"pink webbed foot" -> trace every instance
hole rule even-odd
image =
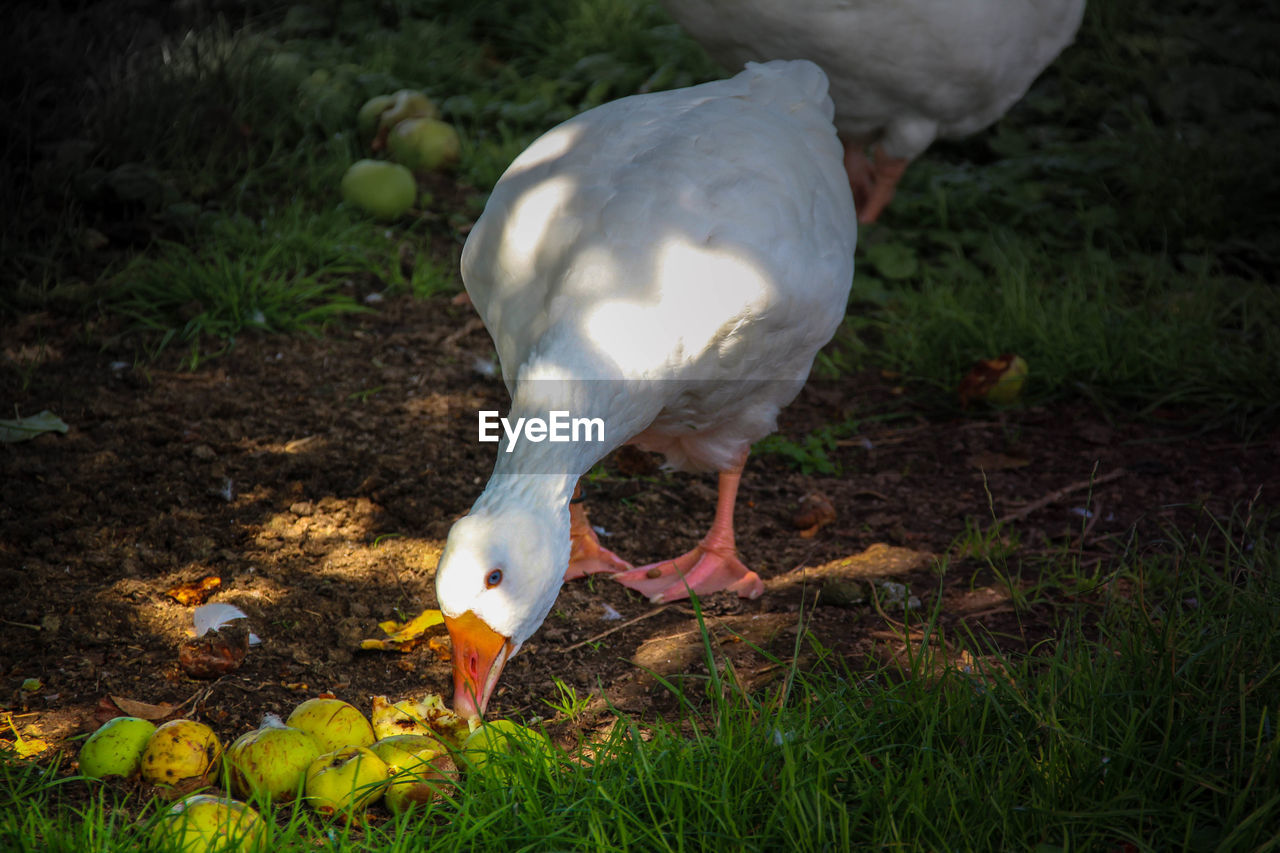
[[[566,581],[578,579],[587,575],[599,573],[618,573],[634,569],[632,565],[601,545],[597,535],[587,519],[586,512],[580,500],[581,487],[575,488],[574,499],[570,506],[570,526],[571,549],[570,561],[565,576]]]
[[[875,222],[894,196],[897,186],[909,163],[909,159],[889,156],[880,146],[876,146],[872,159],[868,159],[859,146],[846,143],[844,161],[853,194],[859,223],[866,224]]]
[[[641,593],[655,603],[669,602],[689,597],[691,592],[702,595],[723,590],[735,592],[742,598],[754,599],[762,594],[764,587],[761,578],[741,562],[730,547],[728,551],[700,544],[691,551],[673,560],[656,563],[613,576],[614,580]]]
[[[724,590],[736,592],[740,597],[754,599],[762,594],[764,587],[759,575],[747,568],[737,557],[733,528],[733,509],[746,455],[745,449],[740,460],[732,467],[720,473],[716,512],[710,531],[693,550],[675,559],[654,564],[613,576],[615,580],[646,595],[654,603],[688,598],[691,593],[704,594]]]

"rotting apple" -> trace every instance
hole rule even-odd
[[[142,756],[148,741],[157,729],[153,722],[137,717],[125,716],[111,719],[94,732],[82,745],[79,755],[79,769],[82,774],[94,778],[101,778],[111,775],[129,777],[139,770]]]
[[[373,696],[371,718],[375,734],[380,739],[399,734],[420,734],[431,735],[455,747],[460,747],[469,735],[473,728],[469,721],[458,715],[449,708],[440,694],[427,694],[418,700],[404,700],[391,704],[387,698],[382,696]]]
[[[457,782],[456,766],[445,745],[434,737],[414,734],[402,734],[383,738],[369,748],[387,763],[390,776],[384,795],[385,802],[391,811],[398,813],[415,805],[429,803]]]
[[[236,800],[201,794],[192,796],[174,804],[160,819],[153,830],[152,841],[159,848],[180,850],[184,853],[208,853],[251,848],[262,843],[266,829],[265,822],[253,808]]]
[[[148,741],[141,758],[140,765],[142,778],[149,784],[171,786],[207,781],[217,767],[221,751],[221,745],[216,735],[208,725],[192,720],[180,719],[167,722],[157,728]]]
[[[260,728],[240,736],[227,750],[227,757],[232,793],[245,798],[256,797],[266,802],[285,801],[295,798],[304,785],[307,768],[322,753],[314,738],[302,729],[285,726],[278,716],[266,715]]]
[[[368,719],[353,705],[337,698],[313,698],[300,703],[287,718],[286,725],[304,731],[313,737],[321,753],[326,753],[348,746],[366,747],[372,744],[376,739],[373,729]]]
[[[305,801],[325,817],[345,812],[350,820],[381,796],[389,775],[387,764],[367,747],[346,747],[322,755],[313,761],[306,773]]]

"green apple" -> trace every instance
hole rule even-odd
[[[179,719],[165,723],[156,729],[148,741],[141,758],[140,766],[142,778],[150,784],[171,786],[192,780],[207,780],[216,767],[221,753],[221,744],[212,729],[206,725],[192,720]]]
[[[347,702],[334,698],[317,698],[305,701],[296,707],[286,721],[287,726],[302,730],[313,737],[321,753],[326,753],[348,746],[367,747],[376,740],[371,724],[357,708]]]
[[[344,201],[380,219],[393,220],[411,208],[417,196],[417,187],[412,173],[405,167],[395,163],[366,159],[362,159],[353,164],[344,175],[341,182],[341,193]]]
[[[392,129],[402,122],[412,119],[439,119],[439,112],[435,104],[422,93],[414,90],[402,89],[390,96],[391,102],[378,114],[372,146],[376,151],[385,145],[388,135]]]
[[[95,778],[102,778],[109,775],[130,776],[138,770],[146,744],[156,730],[156,726],[148,720],[128,716],[114,718],[103,725],[88,738],[81,748],[79,756],[80,771],[83,775]]]
[[[322,755],[312,762],[306,773],[305,790],[306,802],[322,815],[331,816],[340,812],[356,813],[377,800],[382,795],[389,773],[388,765],[367,747],[346,747]]]
[[[460,159],[461,145],[457,132],[451,125],[435,119],[417,118],[399,122],[389,133],[387,142],[390,155],[394,160],[415,171],[421,172],[434,170],[454,165]]]
[[[357,131],[360,139],[366,143],[372,141],[378,130],[381,117],[394,102],[396,98],[392,95],[383,94],[372,97],[361,107],[357,114]]]
[[[509,780],[509,772],[491,762],[494,756],[500,754],[523,754],[539,758],[544,761],[555,761],[555,749],[542,733],[509,720],[496,720],[485,722],[470,735],[462,746],[461,757],[469,772],[479,772],[491,775],[499,781],[505,782]]]
[[[426,735],[402,734],[383,738],[369,748],[387,763],[390,779],[384,796],[387,807],[397,814],[417,804],[425,804],[439,797],[445,789],[456,782],[456,768],[446,746],[434,737]]]
[[[275,715],[268,715],[260,728],[242,735],[228,748],[227,755],[232,792],[243,798],[258,797],[267,802],[294,799],[303,786],[307,769],[320,754],[320,749],[311,735],[299,729],[288,727]]]
[[[266,827],[264,821],[254,809],[239,801],[207,795],[194,795],[174,804],[160,819],[153,831],[153,842],[157,848],[179,850],[183,853],[208,853],[252,848],[263,843]]]

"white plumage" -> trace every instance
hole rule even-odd
[[[748,61],[805,58],[819,64],[829,75],[837,128],[852,153],[876,143],[882,160],[903,165],[923,152],[937,138],[958,138],[981,130],[1000,118],[1025,93],[1033,81],[1073,39],[1083,15],[1086,0],[662,0],[669,13],[717,60],[733,71]],[[850,163],[850,176],[871,197],[858,199],[861,221],[872,220],[891,196],[896,175],[857,174],[864,166]],[[877,177],[891,184],[876,194],[873,186]]]
[[[545,134],[516,159],[498,183],[464,248],[461,268],[468,292],[494,340],[512,401],[509,417],[548,417],[553,410],[604,421],[604,442],[522,442],[501,449],[489,484],[468,515],[453,528],[437,572],[437,596],[453,633],[459,707],[482,710],[504,661],[537,629],[555,600],[570,558],[569,500],[578,478],[613,448],[628,441],[664,453],[673,467],[731,472],[730,510],[737,469],[751,444],[774,430],[777,412],[799,393],[818,350],[840,324],[852,277],[856,219],[823,72],[809,62],[772,62],[749,67],[734,78],[680,90],[625,98],[582,114]],[[759,579],[749,573],[756,587],[721,585],[758,595]]]

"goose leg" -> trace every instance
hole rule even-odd
[[[871,195],[875,178],[874,173],[874,167],[864,152],[863,146],[855,143],[845,142],[844,147],[844,164],[854,198],[855,206],[861,222],[861,215]]]
[[[617,573],[632,570],[632,565],[602,546],[588,520],[584,505],[581,501],[581,484],[575,487],[573,498],[570,503],[570,522],[571,554],[568,568],[565,575],[565,581],[577,579],[590,574],[605,572]]]
[[[864,224],[875,222],[880,214],[893,198],[898,184],[910,161],[906,158],[891,157],[885,153],[882,147],[876,146],[873,155],[869,191],[861,203],[854,201],[859,223]]]
[[[655,603],[687,598],[692,593],[703,594],[723,590],[737,592],[740,597],[754,599],[763,593],[763,584],[758,575],[746,567],[737,557],[733,528],[733,512],[745,456],[743,461],[719,474],[719,490],[715,517],[709,532],[694,549],[680,557],[613,575],[615,580],[647,596]]]

